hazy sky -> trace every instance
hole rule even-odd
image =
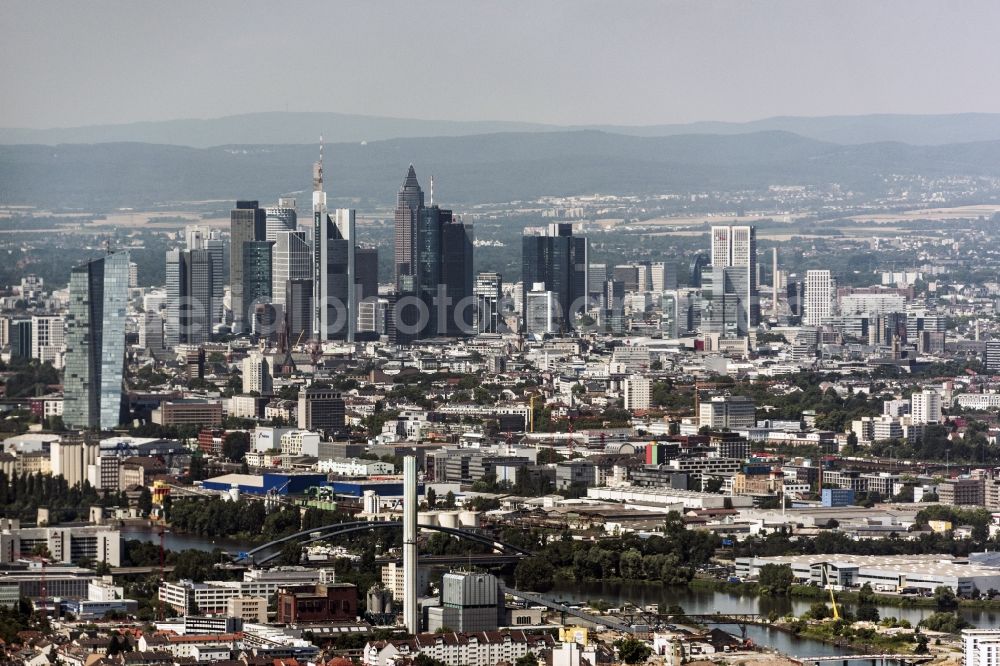
[[[495,2],[410,0],[341,2],[323,1],[170,0],[165,2],[0,0],[0,127],[46,127],[216,116],[258,111],[329,111],[435,119],[536,121],[563,124],[644,124],[706,120],[746,120],[776,115],[900,113],[1000,112],[1000,91],[994,83],[1000,62],[996,31],[1000,23],[1000,1],[941,0],[718,1],[536,0]]]

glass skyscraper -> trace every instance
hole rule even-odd
[[[128,252],[118,252],[72,268],[69,286],[70,298],[69,313],[66,320],[66,362],[64,384],[64,421],[68,427],[112,429],[121,423],[125,350],[125,333],[128,291],[129,257]]]
[[[522,284],[523,294],[522,303],[526,303],[528,293],[536,283],[544,284],[545,290],[553,292],[561,330],[573,329],[576,314],[586,309],[588,292],[588,243],[585,237],[573,236],[572,224],[555,223],[542,230],[526,230],[522,240]]]

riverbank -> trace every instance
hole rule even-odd
[[[691,590],[723,592],[738,595],[757,596],[764,596],[765,592],[756,582],[732,582],[710,578],[694,578],[688,584]],[[877,605],[901,608],[928,609],[936,609],[937,604],[933,597],[890,595],[875,593],[874,600]],[[823,601],[829,599],[829,590],[809,585],[791,585],[787,596],[796,599]],[[980,610],[1000,611],[1000,599],[958,599],[959,608],[964,608]],[[835,591],[837,601],[855,604],[859,602],[859,594],[855,591]]]

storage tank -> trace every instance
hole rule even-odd
[[[377,615],[392,613],[392,592],[376,582],[367,592],[366,606],[369,613]]]
[[[471,527],[475,528],[480,526],[480,512],[476,511],[462,511],[459,515],[459,522],[462,527]]]
[[[459,527],[459,511],[443,511],[438,515],[439,525],[442,527],[456,529]]]
[[[426,511],[424,512],[418,512],[418,525],[437,526],[438,524],[438,512],[434,511]]]

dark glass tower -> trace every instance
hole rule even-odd
[[[266,210],[258,207],[258,201],[236,201],[236,208],[231,211],[231,237],[230,260],[231,304],[233,316],[233,331],[238,332],[246,332],[248,325],[248,314],[247,309],[252,299],[246,300],[244,294],[246,289],[243,246],[244,242],[264,241],[266,237]]]
[[[588,292],[587,267],[588,243],[585,237],[573,236],[571,224],[551,224],[540,234],[526,233],[522,239],[522,304],[527,302],[526,295],[536,283],[544,284],[544,290],[554,292],[560,322],[564,331],[573,328],[576,314],[585,308]]]
[[[272,254],[272,248],[275,242],[269,241],[258,240],[243,242],[244,300],[245,307],[250,308],[259,303],[272,302],[272,281],[273,277]]]
[[[69,285],[70,299],[69,313],[66,320],[66,361],[64,383],[64,421],[68,427],[83,429],[96,427],[106,431],[116,427],[121,423],[125,350],[125,336],[128,288],[129,256],[128,252],[118,252],[72,268]]]

